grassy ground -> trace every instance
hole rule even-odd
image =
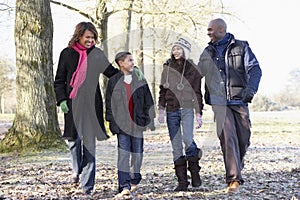
[[[200,188],[192,188],[187,192],[172,192],[176,185],[176,180],[172,163],[171,146],[165,125],[157,125],[157,129],[152,132],[145,132],[145,146],[144,159],[142,171],[143,179],[137,190],[133,194],[133,199],[295,199],[300,198],[300,111],[272,112],[251,112],[252,129],[251,145],[247,154],[243,174],[245,181],[238,194],[232,195],[225,194],[224,171],[222,156],[216,135],[211,111],[206,111],[204,118],[204,126],[195,132],[195,138],[198,145],[203,149],[204,155],[200,162],[202,168],[201,173],[203,184]],[[95,188],[96,192],[93,197],[84,196],[81,192],[80,185],[70,185],[69,180],[71,173],[68,153],[54,152],[44,152],[37,154],[29,153],[25,155],[0,154],[0,199],[103,199],[113,199],[117,190],[116,162],[117,158],[116,137],[114,136],[108,140],[97,143],[97,167]],[[11,123],[13,116],[0,116],[0,135]]]

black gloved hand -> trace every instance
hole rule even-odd
[[[255,94],[255,91],[249,88],[245,88],[242,93],[242,101],[245,103],[251,103],[252,100]]]

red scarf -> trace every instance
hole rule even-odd
[[[73,88],[70,94],[70,99],[72,99],[75,97],[76,97],[78,89],[79,89],[85,80],[86,76],[87,64],[87,48],[77,42],[71,47],[79,53],[79,58],[78,65],[75,72],[73,74],[70,82],[70,86]]]

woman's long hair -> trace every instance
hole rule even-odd
[[[71,39],[68,44],[68,47],[72,47],[75,43],[79,41],[80,37],[83,36],[84,32],[87,30],[88,30],[95,34],[94,35],[95,42],[96,44],[99,43],[98,40],[98,33],[94,25],[90,22],[79,22],[81,23],[77,24],[73,35]]]

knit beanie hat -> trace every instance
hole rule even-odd
[[[188,59],[191,51],[191,43],[190,43],[186,40],[182,38],[178,38],[180,39],[174,43],[172,49],[175,46],[181,46],[179,47],[183,48],[184,54],[185,59]]]

